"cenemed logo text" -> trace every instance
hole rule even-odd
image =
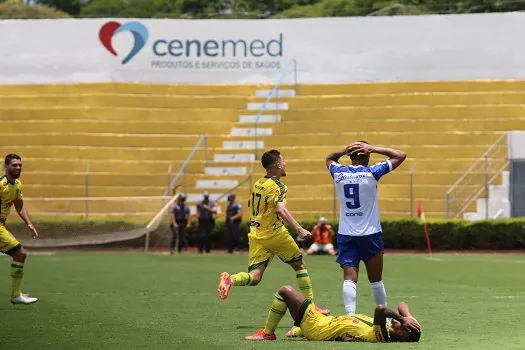
[[[281,32],[278,38],[266,41],[259,39],[250,41],[242,39],[232,40],[221,40],[209,39],[204,41],[196,39],[190,40],[184,40],[174,39],[170,40],[164,39],[159,39],[154,42],[152,47],[154,55],[162,57],[166,56],[190,58],[191,57],[232,57],[236,58],[243,57],[260,57],[265,56],[278,57],[282,57],[283,53],[283,35]]]

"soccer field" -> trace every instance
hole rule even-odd
[[[263,325],[274,292],[283,284],[296,285],[292,268],[274,259],[259,287],[234,287],[227,301],[219,301],[216,294],[218,275],[221,271],[237,272],[246,269],[246,256],[217,254],[200,256],[192,254],[177,256],[131,253],[58,253],[50,256],[30,256],[25,269],[24,290],[39,297],[41,301],[31,306],[12,306],[9,302],[9,258],[0,259],[0,276],[4,276],[0,285],[0,319],[4,329],[0,349],[180,349],[241,348],[302,349],[328,349],[348,347],[402,349],[525,349],[525,333],[523,329],[525,303],[525,255],[463,255],[443,254],[430,261],[424,255],[386,254],[385,280],[390,306],[402,300],[407,301],[424,329],[420,344],[354,344],[331,342],[313,342],[285,339],[284,334],[293,322],[287,313],[277,330],[278,341],[272,342],[249,342],[242,339]],[[306,257],[317,303],[332,310],[333,314],[342,314],[341,285],[341,272],[332,256]],[[358,311],[372,315],[373,305],[369,284],[364,273],[358,287]]]

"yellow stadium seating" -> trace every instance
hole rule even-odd
[[[256,89],[269,87],[250,85],[162,85],[113,83],[108,84],[0,86],[1,153],[16,152],[24,158],[23,184],[30,211],[38,217],[68,215],[81,218],[87,206],[83,200],[54,200],[49,197],[129,197],[129,200],[100,199],[89,203],[90,217],[133,217],[146,220],[157,212],[161,204],[158,199],[145,199],[162,195],[171,176],[176,173],[201,135],[207,135],[207,154],[200,149],[186,169],[185,190],[196,195],[206,189],[197,182],[209,180],[243,181],[247,175],[205,175],[206,167],[254,167],[253,179],[264,174],[259,162],[212,162],[216,155],[237,153],[252,154],[254,149],[223,149],[224,142],[254,140],[253,135],[235,136],[230,132],[235,128],[254,128],[254,123],[240,123],[239,115],[255,115],[256,111],[247,109],[248,103],[265,101],[255,95]],[[443,217],[445,213],[445,192],[464,171],[487,150],[504,131],[523,128],[525,122],[525,81],[465,81],[461,82],[420,82],[300,85],[296,97],[280,98],[279,102],[288,102],[288,108],[265,112],[280,115],[282,121],[270,124],[260,123],[259,128],[272,128],[272,134],[258,137],[265,149],[278,148],[287,160],[288,176],[282,180],[288,187],[288,205],[296,217],[337,216],[338,205],[324,160],[327,154],[357,140],[402,149],[408,153],[408,159],[398,170],[382,179],[379,192],[382,214],[386,217],[405,217],[413,214],[417,201],[423,201],[428,217]],[[246,182],[236,190],[239,200],[246,203],[251,186]],[[210,192],[219,194],[227,190],[209,188]]]

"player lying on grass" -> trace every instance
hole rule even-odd
[[[384,342],[392,341],[403,342],[418,342],[421,335],[421,328],[418,322],[411,314],[407,304],[403,303],[398,304],[397,311],[392,310],[382,305],[376,306],[373,318],[362,314],[357,314],[337,317],[324,315],[316,310],[314,304],[309,301],[300,293],[290,286],[282,286],[275,295],[264,327],[254,334],[244,339],[251,340],[276,340],[275,329],[288,309],[295,322],[295,326],[300,328],[302,335],[309,340],[324,341]]]

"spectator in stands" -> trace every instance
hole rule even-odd
[[[307,254],[311,255],[319,252],[323,252],[327,253],[331,255],[335,255],[336,253],[333,246],[332,241],[333,243],[334,232],[331,225],[327,224],[325,217],[321,217],[318,224],[314,226],[312,231],[313,243],[307,251]]]
[[[190,209],[185,203],[186,197],[184,193],[181,193],[178,198],[170,213],[171,221],[172,239],[170,249],[171,254],[174,254],[176,248],[179,253],[183,252],[182,251],[183,246],[187,248],[188,246],[186,234],[186,229],[189,224]]]
[[[236,195],[232,193],[228,195],[228,206],[226,212],[225,221],[227,228],[228,235],[227,240],[228,251],[231,255],[236,247],[239,251],[241,248],[241,242],[240,238],[241,232],[241,226],[240,228],[243,213],[242,206],[239,202],[236,201]]]
[[[198,249],[199,253],[203,253],[204,248],[208,254],[211,249],[211,235],[214,228],[215,223],[214,216],[217,212],[217,208],[215,203],[209,199],[209,194],[206,190],[203,194],[203,200],[197,204],[197,217],[199,226]]]

